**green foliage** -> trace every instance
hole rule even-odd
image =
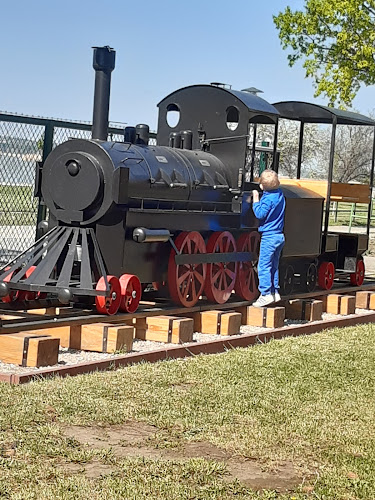
[[[38,151],[41,151],[42,153],[44,146],[44,136],[42,136],[37,142],[37,147]]]
[[[294,11],[289,7],[273,18],[279,34],[283,49],[291,49],[292,53],[288,55],[289,65],[293,66],[298,60],[304,59],[303,67],[306,71],[306,76],[315,78],[316,91],[315,96],[323,94],[328,97],[330,105],[338,104],[342,108],[350,106],[362,83],[366,85],[373,85],[375,81],[375,0],[305,0],[305,7],[303,11]]]

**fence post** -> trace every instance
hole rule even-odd
[[[43,142],[42,164],[43,166],[47,157],[53,148],[54,125],[49,121],[45,126],[45,130]],[[39,199],[37,212],[36,235],[36,240],[41,237],[41,231],[38,227],[40,222],[46,218],[47,210],[44,202],[41,197]]]
[[[338,218],[338,202],[336,202],[338,201],[334,202],[334,221],[337,222]]]
[[[355,203],[352,203],[351,206],[350,218],[349,225],[349,233],[351,232],[352,224],[353,220],[355,216]]]

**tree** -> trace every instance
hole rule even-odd
[[[305,124],[302,157],[302,177],[305,178],[325,178],[327,175],[330,134],[326,128],[322,128],[316,124]],[[297,171],[299,142],[300,126],[300,122],[291,120],[280,119],[279,124],[277,149],[280,154],[279,161],[279,173],[283,176],[295,179]],[[268,142],[271,149],[273,146],[274,130],[274,126],[258,124],[257,131],[257,147],[264,141]],[[259,153],[255,161],[255,172],[259,167]],[[252,145],[252,136],[248,144]]]
[[[371,166],[371,162],[373,139],[373,128],[365,126],[339,126],[337,130],[335,153],[333,179],[337,182],[348,182],[357,181],[363,183],[369,183]]]
[[[292,53],[288,55],[289,65],[293,66],[298,60],[304,59],[303,67],[306,71],[306,77],[314,77],[316,90],[315,96],[324,95],[328,97],[330,105],[338,105],[342,107],[350,106],[362,83],[366,85],[371,85],[375,83],[375,0],[305,0],[304,11],[298,10],[294,11],[289,7],[273,18],[279,34],[283,49],[291,49]]]
[[[326,130],[321,128],[315,124],[306,124],[304,130],[302,158],[302,177],[320,177],[324,178],[326,175],[326,168],[328,168],[327,151],[329,151],[329,137]],[[279,133],[278,148],[280,152],[279,168],[281,174],[291,178],[295,178],[297,170],[299,139],[300,123],[295,121],[287,120],[280,120],[279,125]]]
[[[359,126],[338,125],[336,131],[333,179],[336,182],[348,183],[353,182],[368,183],[370,178],[372,151],[374,136],[373,127],[365,126]],[[331,135],[331,126],[310,123],[306,123],[304,129],[302,159],[301,178],[327,179],[329,162]],[[277,148],[280,154],[279,163],[279,174],[291,178],[296,178],[298,158],[300,122],[291,120],[279,119],[278,143]],[[274,126],[258,124],[257,133],[257,146],[263,141],[269,142],[271,149],[273,145]],[[259,153],[255,162],[255,172],[257,172],[259,160]],[[375,111],[369,115],[374,119]],[[252,137],[248,144],[252,145]]]

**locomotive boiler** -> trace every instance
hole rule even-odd
[[[144,124],[125,128],[124,142],[107,141],[111,73],[115,66],[115,51],[108,47],[96,47],[94,51],[95,87],[92,140],[72,139],[56,147],[47,158],[37,179],[37,188],[49,211],[49,232],[0,271],[0,294],[5,302],[35,299],[50,293],[64,303],[95,300],[98,311],[113,315],[118,309],[132,313],[137,309],[143,288],[152,283],[155,290],[165,291],[177,305],[194,306],[202,296],[221,305],[234,294],[248,302],[258,295],[256,267],[260,238],[257,229],[258,224],[247,201],[249,193],[259,185],[245,176],[249,160],[249,127],[259,123],[274,124],[276,132],[279,112],[274,106],[255,95],[214,85],[195,85],[173,92],[159,103],[157,145],[149,145],[149,128]],[[301,287],[310,290],[315,287],[318,259],[322,252],[321,236],[324,198],[307,189],[291,185],[282,187],[287,200],[285,229],[286,243],[282,257],[283,269],[281,282],[285,293],[298,275]],[[168,122],[169,112],[179,113],[179,122],[172,127]],[[277,170],[275,141],[273,166]],[[309,225],[309,231],[302,231],[307,221]]]

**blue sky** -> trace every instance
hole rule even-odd
[[[288,5],[295,9],[304,5],[302,0],[257,1],[253,0],[160,1],[112,0],[108,2],[93,0],[66,0],[59,2],[51,0],[20,0],[16,2],[0,0],[1,24],[0,38],[1,48],[0,110],[31,115],[79,120],[91,120],[94,82],[94,72],[92,68],[92,46],[109,45],[116,49],[116,68],[112,75],[112,87],[110,117],[111,121],[149,124],[154,130],[157,122],[157,103],[171,92],[186,85],[218,81],[231,84],[235,90],[255,85],[264,91],[263,97],[270,102],[291,99],[313,101],[314,89],[312,79],[305,79],[301,65],[290,68],[287,63],[287,51],[282,51],[272,17]],[[362,88],[354,102],[354,108],[365,114],[374,109],[375,88]],[[326,104],[325,99],[317,99],[321,103]]]

